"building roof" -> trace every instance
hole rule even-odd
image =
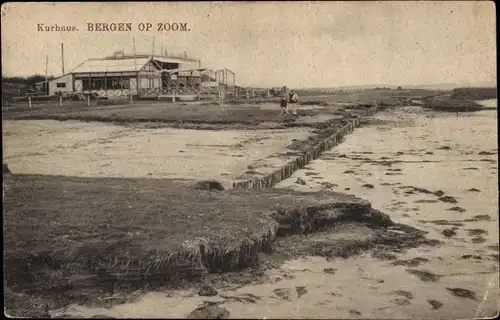
[[[164,69],[159,70],[156,72],[162,73],[166,73],[173,74],[181,72],[192,72],[208,73],[213,72],[213,70],[205,68],[199,68],[187,69],[177,68],[179,69],[174,69],[170,70]]]
[[[156,56],[152,57],[151,56],[147,57],[137,57],[135,58],[131,57],[112,59],[108,58],[102,59],[90,59],[86,61],[74,69],[71,73],[87,73],[110,72],[129,72],[138,71],[144,67],[151,59],[161,62],[166,63],[173,63],[184,64],[188,62],[188,61],[182,59]]]
[[[172,62],[199,62],[199,60],[197,59],[190,58],[178,56],[173,56],[157,55],[145,54],[137,53],[136,55],[135,53],[135,58],[149,58],[153,57],[158,60],[159,58],[164,59],[172,60]],[[108,60],[121,59],[133,59],[134,55],[124,55],[120,57],[117,57],[116,54],[113,56],[111,56],[104,58]],[[167,61],[165,62],[169,62],[171,61]]]
[[[165,63],[174,63],[185,64],[191,62],[199,62],[196,60],[188,59],[173,57],[157,56],[153,56],[154,60]]]
[[[149,63],[150,58],[128,58],[126,59],[90,59],[86,61],[73,70],[72,73],[111,72],[122,72],[139,71],[148,61]]]
[[[48,81],[51,82],[52,82],[64,77],[69,76],[71,76],[72,73],[68,73],[64,74],[60,76],[54,78]]]

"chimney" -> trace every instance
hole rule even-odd
[[[125,58],[124,57],[124,52],[122,51],[116,51],[114,54],[114,58],[117,59]]]

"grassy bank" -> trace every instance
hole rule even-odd
[[[308,233],[327,229],[340,221],[359,221],[375,226],[387,226],[393,224],[387,216],[372,210],[369,203],[350,196],[329,192],[307,194],[282,190],[269,190],[258,192],[248,190],[206,191],[177,181],[145,179],[96,179],[30,175],[7,175],[4,181],[4,229],[6,284],[13,296],[20,294],[58,296],[59,303],[66,303],[79,297],[65,297],[67,293],[102,292],[132,291],[145,285],[175,287],[187,280],[202,279],[206,274],[238,270],[259,265],[259,252],[271,252],[275,234]],[[17,306],[19,299],[11,299],[11,309],[28,308]],[[43,312],[41,303],[38,308],[30,307],[33,312]]]
[[[452,91],[452,98],[459,99],[476,100],[480,100],[497,99],[497,88],[491,87],[477,87],[475,88],[457,88]]]
[[[149,122],[207,124],[235,124],[254,125],[260,123],[272,121],[293,121],[294,117],[284,116],[277,120],[279,111],[279,100],[274,99],[261,99],[230,101],[225,102],[215,101],[188,103],[172,103],[153,101],[144,102],[136,101],[132,104],[127,104],[111,106],[87,106],[85,102],[65,102],[62,109],[57,102],[38,105],[34,104],[31,109],[25,104],[14,104],[3,110],[4,119],[40,119],[118,122]],[[300,110],[300,116],[313,116],[321,114],[337,115],[342,113],[346,107],[363,110],[374,105],[396,106],[402,104],[409,98],[432,94],[432,92],[418,90],[386,91],[367,90],[348,94],[306,95],[300,97],[299,106],[305,106],[324,107],[311,109],[305,108]]]
[[[162,276],[176,278],[178,272],[205,268],[212,271],[231,269],[247,266],[253,262],[244,259],[253,255],[243,250],[259,250],[273,235],[274,226],[263,210],[259,211],[255,207],[267,207],[273,199],[257,199],[236,194],[228,194],[195,189],[170,180],[120,179],[105,178],[97,179],[28,175],[13,175],[4,180],[5,197],[4,234],[7,282],[15,287],[18,280],[27,280],[26,275],[33,275],[31,280],[53,286],[57,281],[65,279],[55,270],[73,274],[98,273],[125,278]],[[46,267],[47,274],[38,274]],[[235,210],[234,203],[239,203],[238,210]]]
[[[482,105],[474,101],[464,99],[460,98],[453,98],[453,95],[446,96],[442,96],[424,99],[424,107],[437,111],[452,112],[472,112],[476,111],[492,109],[497,109],[495,108],[489,108]]]
[[[423,99],[424,105],[427,108],[438,111],[453,112],[470,112],[491,109],[496,109],[486,107],[474,101],[480,100],[497,99],[497,88],[457,88],[448,93],[439,95]]]
[[[31,268],[50,267],[71,272],[115,272],[117,276],[131,276],[141,274],[145,276],[176,271],[174,267],[193,266],[215,272],[249,266],[253,261],[246,261],[245,257],[252,256],[252,250],[260,250],[273,238],[277,225],[271,214],[286,206],[299,207],[317,204],[321,201],[354,199],[353,197],[329,193],[318,194],[314,197],[274,190],[262,193],[228,190],[224,192],[201,190],[182,182],[162,179],[78,178],[55,176],[27,175],[7,175],[4,181],[5,196],[4,237],[8,279],[14,285],[22,271],[31,274]]]
[[[186,105],[178,104],[135,104],[100,108],[60,108],[23,110],[22,112],[10,111],[4,111],[4,120],[58,120],[62,121],[69,120],[127,123],[150,122],[204,124],[234,124],[255,125],[263,122],[276,121],[291,121],[295,118],[291,115],[278,116],[279,109],[276,105],[276,110],[250,105],[208,105],[190,104]],[[338,110],[331,108],[324,108],[320,110],[311,109],[307,110],[301,110],[301,116],[314,116],[320,114],[335,114]]]

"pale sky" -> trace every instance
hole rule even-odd
[[[409,2],[322,2],[172,3],[8,3],[2,5],[1,35],[2,49],[2,72],[4,76],[25,76],[45,73],[45,56],[49,56],[48,74],[56,76],[61,75],[61,41],[65,49],[65,72],[70,71],[87,59],[109,56],[120,49],[132,55],[134,37],[137,52],[152,53],[154,35],[157,55],[163,46],[170,53],[182,54],[187,50],[188,56],[202,59],[202,67],[215,68],[227,67],[235,72],[237,84],[251,86],[328,87],[377,84],[398,85],[417,85],[451,83],[473,84],[486,82],[496,84],[496,32],[494,3],[481,1]],[[137,31],[139,22],[171,22],[186,23],[190,31],[180,32]],[[132,22],[133,32],[86,32],[86,22]],[[37,32],[37,22],[49,25],[76,26],[80,31],[68,32]]]

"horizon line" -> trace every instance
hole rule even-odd
[[[374,88],[378,87],[382,88],[384,87],[393,88],[401,87],[405,90],[405,87],[411,88],[412,87],[424,87],[447,86],[482,87],[497,87],[497,83],[479,82],[458,82],[454,83],[450,82],[451,83],[433,83],[411,84],[365,84],[347,85],[325,86],[296,86],[296,89],[332,89],[336,88],[340,89],[345,88]],[[26,79],[30,77],[39,76],[46,77],[42,74],[34,74],[25,76],[17,75],[9,76],[11,75],[2,75],[2,80],[6,78],[22,78]],[[247,85],[242,85],[236,84],[239,86],[252,87],[257,88],[262,87],[268,88],[281,87],[284,85],[272,85],[266,86],[249,84]],[[58,78],[54,75],[47,75],[48,79],[49,77]]]

